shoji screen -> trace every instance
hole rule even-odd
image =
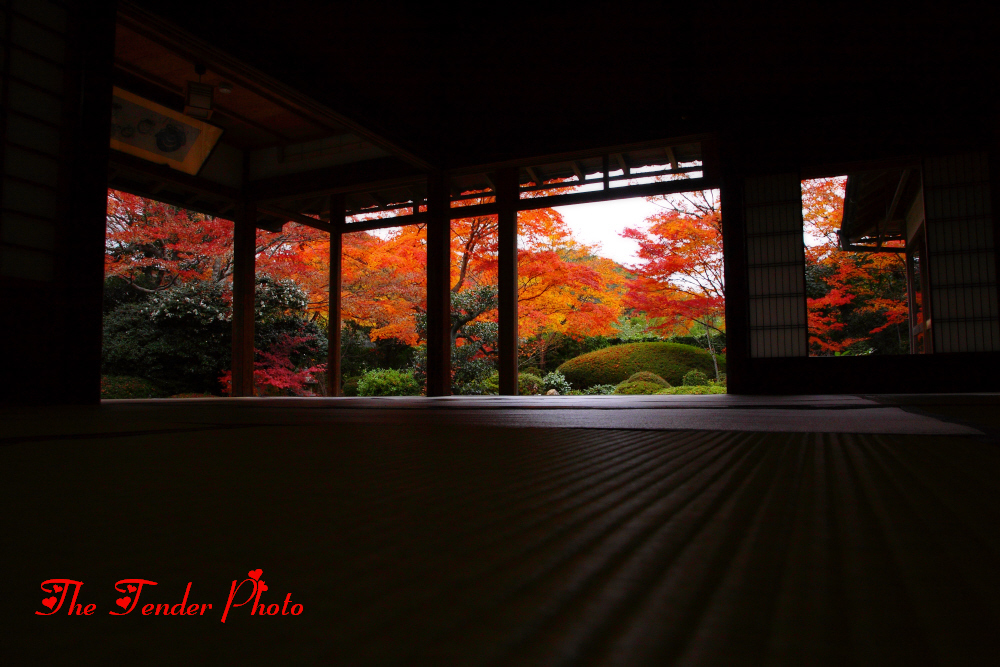
[[[778,174],[746,178],[745,182],[744,199],[747,238],[750,342],[750,357],[786,357],[807,355],[807,322],[805,292],[803,226],[800,180],[797,174]]]
[[[1000,351],[1000,325],[998,315],[996,268],[987,156],[983,154],[966,154],[954,156],[929,158],[924,161],[923,179],[934,352]]]
[[[56,227],[61,218],[59,180],[61,153],[66,131],[64,115],[68,17],[65,9],[46,0],[8,0],[0,4],[0,72],[0,159],[2,163],[2,187],[0,191],[0,276],[46,282],[54,280],[56,261],[55,249]]]

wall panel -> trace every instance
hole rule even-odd
[[[749,297],[750,356],[754,358],[807,356],[807,324],[805,294],[803,229],[800,181],[797,174],[777,174],[773,175],[746,177],[744,184],[744,210],[746,229],[747,266]]]
[[[985,152],[929,158],[924,161],[923,177],[934,352],[949,352],[1000,351],[1000,320],[998,316],[996,265],[988,163]]]

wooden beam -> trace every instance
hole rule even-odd
[[[538,176],[535,171],[533,167],[525,167],[525,171],[527,172],[529,176],[536,186],[543,186],[543,181]]]
[[[517,206],[519,198],[517,168],[508,168],[496,173],[495,182],[498,213],[498,321],[499,391],[501,395],[518,395],[518,283]]]
[[[350,233],[362,231],[370,231],[404,226],[414,224],[419,224],[426,223],[428,219],[428,215],[425,211],[421,213],[402,215],[390,218],[383,218],[357,222],[346,222],[342,233]]]
[[[707,133],[700,133],[634,143],[608,146],[576,151],[568,151],[552,153],[475,165],[455,165],[449,172],[457,174],[474,174],[488,172],[495,172],[503,168],[513,166],[521,167],[548,164],[557,164],[592,158],[598,158],[615,153],[623,153],[661,148],[668,145],[675,147],[688,144],[702,143],[712,139],[715,135]]]
[[[629,167],[624,158],[623,154],[619,152],[614,154],[613,156],[618,164],[622,170],[624,177],[628,177],[630,173]]]
[[[449,217],[452,219],[461,219],[495,214],[498,211],[496,203],[485,203],[483,204],[477,204],[466,206],[454,207],[449,209]]]
[[[342,396],[341,378],[342,348],[342,274],[343,238],[342,233],[345,222],[345,210],[343,195],[335,195],[331,200],[330,215],[331,220],[329,270],[328,354],[328,367],[327,380],[329,396]]]
[[[364,161],[260,179],[252,182],[252,189],[259,202],[264,203],[296,198],[301,199],[317,196],[368,191],[412,185],[425,182],[427,175],[393,157],[383,157]]]
[[[254,395],[253,379],[254,365],[255,255],[256,247],[256,224],[257,212],[253,200],[244,200],[240,203],[237,218],[234,224],[234,254],[232,316],[232,386],[231,395],[235,397],[248,397]]]
[[[579,161],[574,160],[570,163],[575,174],[580,182],[585,182],[586,178]]]
[[[885,219],[886,223],[890,222],[894,219],[896,211],[901,200],[902,195],[906,186],[911,170],[907,168],[902,170],[896,189]],[[905,226],[904,228],[904,235],[905,233]]]
[[[166,183],[189,189],[202,194],[226,199],[235,202],[242,198],[239,190],[234,188],[175,170],[165,165],[158,164],[112,149],[109,158],[109,164],[120,171],[140,173],[155,181]]]
[[[659,182],[602,190],[555,195],[530,199],[518,199],[518,210],[531,210],[556,206],[607,201],[636,197],[642,197],[719,188],[720,179],[695,178],[682,180]]]
[[[427,231],[427,377],[426,396],[445,396],[451,394],[450,275],[450,225],[447,180],[444,173],[437,171],[428,176]]]
[[[290,221],[328,233],[332,231],[330,223],[308,216],[281,208],[273,205],[257,205],[258,212],[270,215]]]
[[[665,150],[671,169],[678,169],[678,162],[672,147],[668,145]]]
[[[236,203],[231,201],[214,206],[210,206],[202,203],[188,204],[182,196],[173,196],[168,193],[161,192],[152,195],[146,187],[137,187],[136,183],[123,182],[119,179],[112,183],[108,183],[107,187],[138,196],[156,200],[163,203],[182,208],[213,217],[234,220],[235,216]],[[227,212],[231,210],[235,212],[231,215]]]

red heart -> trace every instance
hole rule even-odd
[[[54,587],[53,587],[55,592],[59,592],[63,590],[63,587],[60,585],[54,585]]]
[[[58,599],[54,596],[42,600],[42,604],[51,610],[56,603]]]
[[[268,590],[268,588],[264,582],[262,580],[260,583],[260,591],[262,592]]]
[[[137,588],[131,585],[127,585],[127,589],[129,593],[134,592],[138,589]]]
[[[117,599],[116,602],[117,605],[124,609],[128,607],[131,602],[131,598],[128,596],[124,596],[124,597]]]
[[[259,579],[262,574],[262,569],[257,569],[248,572],[248,576],[255,581],[259,580]]]

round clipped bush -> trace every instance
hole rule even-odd
[[[693,369],[685,374],[683,378],[683,386],[708,386],[709,382],[708,377],[705,373],[699,370]]]
[[[536,375],[525,373],[519,373],[518,378],[518,395],[537,395],[543,392],[544,383],[542,379]]]
[[[671,385],[661,377],[649,371],[641,371],[634,374],[627,379],[628,382],[638,382],[636,381],[651,382],[657,384],[664,388],[669,388]]]
[[[156,384],[144,378],[125,376],[109,376],[103,375],[101,379],[101,399],[124,399],[157,398],[168,396]]]
[[[650,371],[673,386],[681,385],[685,374],[693,368],[714,376],[714,369],[711,356],[707,351],[687,345],[665,342],[642,342],[614,346],[594,351],[569,360],[558,367],[573,387],[582,389],[599,384],[619,384],[640,371]],[[720,371],[725,371],[725,356],[717,355]]]
[[[529,366],[527,367],[519,368],[519,373],[534,375],[542,378],[544,374],[542,370],[535,366]]]
[[[358,381],[357,388],[358,396],[414,396],[420,394],[420,387],[413,375],[412,371],[401,371],[393,369],[375,369],[365,372]]]
[[[650,395],[655,394],[664,389],[661,385],[652,382],[638,381],[633,382],[626,381],[619,384],[616,388],[614,393],[618,395]]]

